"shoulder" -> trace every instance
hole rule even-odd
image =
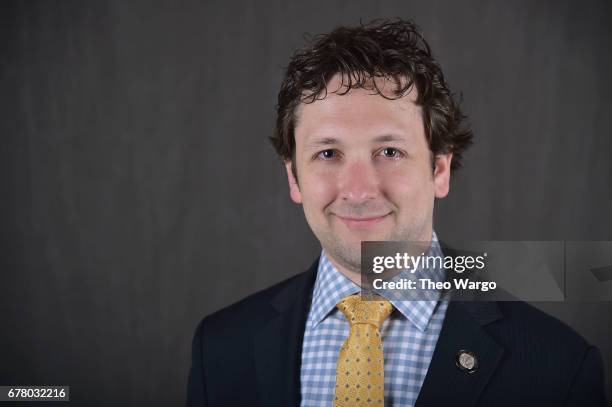
[[[241,300],[213,313],[206,317],[207,323],[210,328],[224,328],[228,326],[235,326],[238,321],[242,324],[258,323],[276,314],[273,303],[276,298],[287,290],[294,291],[299,283],[306,277],[307,272],[303,272],[273,285],[265,289],[248,296]]]
[[[520,301],[512,301],[510,302],[499,302],[498,305],[503,315],[503,319],[496,329],[497,334],[509,339],[513,338],[517,340],[521,339],[536,346],[542,346],[546,345],[547,348],[582,349],[586,349],[589,345],[587,341],[573,329],[563,322],[527,303]]]
[[[598,364],[601,360],[598,350],[573,329],[558,319],[524,302],[501,302],[497,303],[503,317],[487,326],[486,330],[504,350],[503,365],[508,376],[500,375],[505,381],[512,379],[525,385],[536,381],[546,388],[562,388],[569,389],[582,374],[600,376]]]
[[[255,330],[278,313],[278,306],[288,301],[301,299],[305,300],[306,293],[313,287],[318,260],[307,270],[248,296],[241,300],[223,308],[203,318],[198,326],[198,331],[204,331],[208,334],[215,333],[221,333],[226,337],[243,334],[248,331]]]
[[[527,303],[526,302],[497,302],[502,317],[486,326],[486,330],[503,349],[503,355],[498,373],[491,378],[491,388],[504,388],[511,384],[516,388],[523,389],[521,394],[527,394],[532,401],[542,400],[538,405],[605,405],[603,386],[603,368],[601,355],[598,349],[565,323]],[[557,397],[553,403],[551,397]]]

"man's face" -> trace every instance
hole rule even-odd
[[[298,180],[291,173],[291,162],[286,163],[291,199],[302,204],[308,224],[333,262],[354,272],[359,272],[361,241],[429,241],[431,237],[434,199],[446,196],[449,188],[451,154],[441,155],[435,158],[436,170],[432,169],[431,154],[426,139],[421,108],[415,104],[416,88],[400,99],[389,100],[367,89],[351,89],[347,94],[341,95],[332,92],[340,88],[340,78],[337,74],[328,84],[328,93],[326,97],[313,103],[300,105],[296,113],[295,140],[296,144],[295,161]],[[393,83],[379,79],[377,85],[392,97]]]

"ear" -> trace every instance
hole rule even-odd
[[[292,161],[288,160],[285,163],[285,167],[287,174],[290,193],[291,198],[295,203],[300,204],[302,203],[302,198],[298,182],[293,173],[292,168]]]
[[[447,196],[449,192],[450,177],[451,173],[451,169],[452,153],[442,154],[435,157],[435,167],[433,176],[434,180],[434,189],[436,198],[443,198]]]

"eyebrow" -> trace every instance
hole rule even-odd
[[[322,138],[313,140],[311,143],[308,143],[308,147],[311,148],[316,148],[321,146],[325,146],[341,144],[341,143],[338,139],[331,137],[326,137]]]
[[[384,134],[375,138],[374,141],[379,142],[404,141],[406,141],[407,140],[403,137],[395,134]]]
[[[322,138],[313,140],[311,143],[307,143],[309,148],[313,148],[323,146],[328,146],[333,145],[342,144],[342,142],[336,138],[332,137],[324,137]],[[405,138],[399,135],[393,134],[383,134],[374,138],[373,141],[379,143],[384,142],[401,141],[405,142],[406,140]]]

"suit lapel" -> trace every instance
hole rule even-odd
[[[300,395],[300,376],[301,354],[305,325],[312,294],[318,263],[318,258],[309,270],[290,281],[274,298],[271,303],[277,314],[264,325],[254,338],[254,353],[259,404],[265,406],[294,406],[299,405]]]
[[[502,317],[501,312],[495,302],[458,302],[454,301],[449,304],[441,332],[432,359],[430,366],[416,403],[414,407],[422,407],[452,405],[467,407],[475,405],[479,397],[500,361],[504,351],[482,327],[487,324],[492,322]],[[476,371],[469,373],[461,370],[456,364],[456,356],[461,349],[473,352],[476,356],[478,365]]]

